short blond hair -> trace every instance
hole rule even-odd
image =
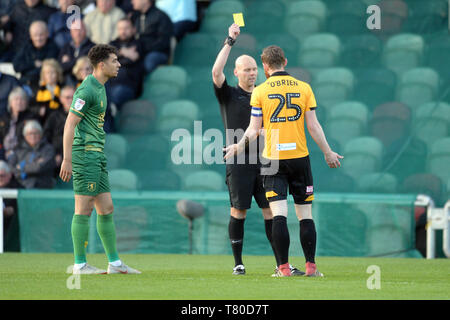
[[[43,61],[40,73],[40,83],[43,84],[44,84],[44,68],[47,67],[51,67],[56,71],[57,75],[57,82],[61,84],[62,83],[64,82],[63,73],[62,67],[58,61],[52,58],[50,59],[46,59]]]
[[[86,63],[90,64],[92,67],[92,65],[88,57],[86,56],[82,56],[77,59],[75,64],[72,70],[73,75],[74,75],[76,78],[83,64]]]

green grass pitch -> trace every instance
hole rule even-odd
[[[142,271],[142,275],[97,275],[81,276],[79,280],[79,289],[68,289],[67,284],[70,274],[66,274],[67,267],[72,264],[72,254],[40,254],[6,253],[0,255],[0,299],[128,299],[173,300],[252,300],[355,299],[359,300],[386,299],[450,299],[450,259],[427,260],[423,259],[318,257],[316,261],[320,271],[324,273],[324,278],[293,277],[289,278],[272,278],[274,259],[270,256],[243,256],[247,272],[245,276],[232,276],[233,256],[195,255],[129,254],[120,256],[127,264]],[[372,274],[367,273],[368,266],[378,266],[380,273],[380,289],[368,289],[367,280]],[[88,255],[88,263],[106,269],[107,262],[104,254]],[[292,257],[290,262],[301,269],[305,266],[303,257]]]

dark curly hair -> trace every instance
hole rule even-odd
[[[91,63],[94,68],[101,62],[106,60],[109,58],[110,54],[114,54],[118,57],[118,51],[116,47],[110,45],[104,44],[98,44],[91,48],[88,53],[88,57]]]

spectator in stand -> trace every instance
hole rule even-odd
[[[4,116],[7,113],[8,97],[10,93],[15,87],[20,86],[19,82],[16,78],[12,76],[7,74],[2,74],[0,71],[0,117]]]
[[[197,26],[197,9],[195,0],[185,0],[181,1],[177,0],[157,0],[156,5],[159,9],[165,12],[170,18],[173,23],[174,29],[174,35],[179,42],[187,32],[191,32],[195,30]]]
[[[95,5],[95,0],[76,0],[75,3],[75,4],[81,8],[81,12],[84,16],[85,15],[95,10],[96,6]]]
[[[119,60],[121,67],[117,77],[111,79],[107,84],[107,88],[109,92],[108,100],[115,104],[120,109],[121,105],[127,101],[135,98],[140,88],[142,80],[141,72],[142,68],[142,62],[141,58],[142,54],[141,44],[135,37],[136,31],[134,26],[129,18],[123,18],[117,23],[118,39],[110,43],[119,50]]]
[[[143,60],[146,73],[151,73],[158,65],[167,64],[170,56],[170,43],[173,32],[173,25],[169,17],[162,11],[156,7],[153,0],[132,0],[133,9],[136,10],[131,14],[131,19],[137,31],[138,38],[142,44],[144,56]]]
[[[20,248],[18,216],[17,199],[4,199],[3,202],[4,205],[3,210],[3,217],[4,221],[3,226],[3,233],[4,247],[5,251],[20,251]],[[0,160],[0,189],[18,189],[22,187],[17,181],[11,172],[11,169],[6,161]]]
[[[39,87],[36,93],[34,100],[31,104],[30,110],[38,116],[41,124],[44,124],[49,115],[59,109],[60,109],[60,89],[63,82],[63,75],[61,65],[54,59],[46,59],[43,63],[40,76]]]
[[[31,41],[28,42],[15,57],[13,60],[13,64],[15,71],[21,73],[20,82],[32,87],[33,83],[37,83],[39,79],[39,75],[42,63],[45,59],[52,58],[57,58],[58,54],[58,49],[52,40],[48,38],[48,31],[46,23],[43,21],[35,21],[30,26],[30,30],[29,30]]]
[[[60,108],[50,114],[44,126],[44,136],[47,141],[53,145],[55,152],[55,164],[56,166],[55,171],[56,177],[59,172],[60,167],[62,162],[63,150],[63,135],[65,122],[70,108],[75,90],[74,86],[64,86],[61,90],[60,99],[61,105],[62,103],[62,108]]]
[[[19,143],[22,136],[21,132],[26,122],[32,119],[36,119],[36,116],[32,112],[28,110],[28,106],[29,98],[24,89],[20,87],[16,87],[10,92],[8,99],[8,112],[4,116],[0,118],[0,142],[2,145],[1,151],[2,155],[1,158],[6,160],[12,151]]]
[[[117,37],[117,30],[116,25],[119,20],[125,17],[125,13],[119,8],[115,6],[115,0],[97,0],[97,9],[85,16],[84,21],[86,25],[88,37],[96,44],[107,44],[116,39]]]
[[[0,62],[5,61],[10,61],[12,53],[8,51],[9,45],[12,41],[12,33],[10,32],[5,33],[8,23],[10,19],[10,15],[16,0],[2,0],[0,3]]]
[[[46,189],[53,188],[55,182],[54,177],[55,162],[54,161],[55,153],[52,145],[47,142],[43,137],[43,133],[41,125],[35,120],[31,120],[26,123],[23,129],[23,134],[24,140],[15,148],[8,161],[12,169],[17,180],[27,189],[38,188],[42,188]]]
[[[51,14],[53,14],[57,10],[46,5],[40,0],[18,0],[12,9],[7,26],[6,25],[7,32],[12,34],[12,38],[11,49],[14,54],[18,53],[22,48],[28,44],[29,40],[29,29],[32,23],[38,20],[47,22]]]
[[[91,63],[87,56],[83,56],[79,58],[78,58],[72,71],[75,78],[75,85],[78,89],[78,87],[87,76],[93,72],[93,68]]]
[[[61,64],[65,77],[70,75],[75,64],[78,58],[83,56],[87,56],[89,50],[95,45],[87,36],[85,23],[79,19],[73,21],[70,31],[71,37],[71,42],[65,45],[61,50],[59,56],[59,60]]]
[[[68,8],[74,4],[76,0],[60,0],[58,1],[60,8],[60,10],[52,14],[49,18],[48,26],[49,32],[50,37],[60,49],[62,48],[72,40],[69,28],[68,28],[67,24],[70,18],[73,14],[70,10],[68,13]]]

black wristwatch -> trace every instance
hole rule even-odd
[[[225,40],[224,44],[228,44],[229,46],[233,46],[236,41],[236,40],[229,36],[225,39]]]

